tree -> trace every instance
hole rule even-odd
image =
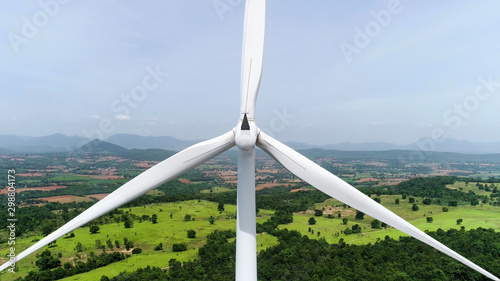
[[[187,237],[190,238],[195,238],[196,234],[196,231],[194,230],[188,230],[187,233]]]
[[[58,259],[52,256],[50,250],[46,250],[39,255],[36,256],[40,258],[36,261],[36,266],[40,268],[40,270],[47,270],[55,268],[61,266],[61,261]]]
[[[115,242],[115,247],[118,248],[120,248],[120,242],[118,240],[115,240],[114,244]]]
[[[82,252],[83,248],[82,244],[79,242],[78,242],[75,248],[76,251],[78,252]]]
[[[308,221],[309,225],[315,225],[316,223],[316,219],[315,221],[314,217],[311,217]]]
[[[127,218],[124,222],[125,229],[126,228],[131,228],[133,227],[133,223],[131,219],[129,218]]]
[[[428,223],[432,223],[433,221],[433,217],[428,217],[426,218],[427,222]]]
[[[409,197],[409,203],[415,203],[415,198],[413,197]]]
[[[460,225],[463,221],[463,219],[459,218],[461,219],[457,219],[456,221],[457,225]]]
[[[112,242],[109,238],[106,242],[107,245],[110,250],[112,250],[114,246],[113,247],[113,243]]]
[[[218,211],[221,212],[225,210],[224,205],[224,203],[223,202],[219,202],[218,205]]]
[[[413,204],[412,209],[412,211],[418,211],[419,209],[418,205],[417,204]]]
[[[184,221],[187,222],[191,221],[191,216],[188,214],[186,214],[184,218]]]
[[[475,206],[479,204],[479,200],[476,198],[472,198],[470,202],[471,206]]]
[[[447,207],[443,207],[442,210],[444,212],[448,212],[449,210]]]
[[[96,234],[100,229],[98,225],[91,225],[89,229],[90,233],[92,234]]]
[[[156,246],[155,246],[154,250],[156,251],[163,250],[163,245],[161,242]]]
[[[177,252],[186,251],[187,249],[187,244],[185,243],[179,243],[177,244],[173,244],[172,248],[173,252]]]
[[[352,226],[352,233],[361,233],[361,227],[357,224],[356,224]]]
[[[71,269],[73,266],[72,267],[71,263],[67,262],[63,264],[63,268],[66,269]]]
[[[56,225],[54,221],[53,220],[49,220],[49,221],[43,224],[41,230],[44,235],[47,235],[51,233],[56,229]]]
[[[105,250],[105,246],[103,245],[101,240],[100,239],[96,239],[98,240],[95,240],[95,244],[97,248],[104,250]]]
[[[210,225],[213,225],[215,221],[216,220],[212,217],[214,216],[209,216],[211,217],[207,220],[210,222]]]
[[[134,247],[134,245],[133,241],[129,240],[125,245],[127,251]]]
[[[381,224],[379,220],[376,219],[372,221],[371,224],[371,228],[378,229],[382,228],[381,227]]]
[[[422,203],[425,205],[429,205],[433,202],[432,201],[430,198],[427,198],[423,199]]]
[[[364,213],[358,210],[357,209],[355,218],[361,220],[365,219],[364,218]]]
[[[142,249],[140,248],[135,248],[132,250],[132,254],[138,254],[142,252]]]
[[[156,224],[157,222],[158,216],[155,214],[153,214],[151,218],[153,224]]]
[[[345,225],[348,223],[348,219],[347,218],[343,218],[342,220],[342,224]]]
[[[400,199],[398,198],[395,199],[395,204],[399,204],[400,203]]]
[[[313,215],[318,217],[323,215],[323,210],[319,209],[315,209],[315,214]]]

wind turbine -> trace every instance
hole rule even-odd
[[[60,237],[170,180],[218,155],[236,145],[238,149],[237,219],[236,258],[236,280],[257,280],[256,220],[255,215],[255,146],[259,147],[297,176],[323,192],[427,244],[491,279],[500,281],[497,277],[488,272],[429,236],[345,182],[305,157],[260,130],[255,123],[255,106],[261,78],[265,27],[265,0],[247,0],[245,10],[241,83],[241,98],[239,122],[234,129],[218,137],[194,145],[163,161],[142,173],[55,231],[16,256],[14,263]],[[10,261],[0,266],[0,272],[11,265]]]

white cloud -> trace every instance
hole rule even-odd
[[[128,115],[126,115],[124,114],[120,113],[116,115],[115,118],[116,120],[125,121],[130,121],[131,119],[132,118]]]

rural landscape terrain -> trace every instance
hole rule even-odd
[[[233,280],[235,259],[237,150],[229,150],[218,157],[68,234],[17,263],[14,272],[5,271],[0,274],[2,280]],[[483,280],[479,274],[424,244],[381,222],[321,193],[290,173],[261,151],[257,151],[256,168],[258,264],[259,280]],[[405,150],[365,151],[343,151],[315,148],[300,150],[303,154],[441,242],[495,275],[500,277],[500,154],[421,153],[424,157],[414,158],[415,151]],[[1,179],[4,188],[0,191],[0,263],[7,262],[13,246],[17,255],[143,171],[176,152],[159,149],[129,149],[103,141],[95,140],[82,147],[67,152],[15,153],[11,152],[0,154]],[[8,201],[8,182],[15,186],[15,246],[10,244]],[[13,181],[8,181],[8,174],[15,176]]]

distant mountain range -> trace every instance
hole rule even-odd
[[[408,150],[464,153],[471,154],[489,154],[500,153],[500,141],[484,143],[472,142],[463,140],[447,139],[439,143],[429,139],[423,139],[414,143],[406,145],[399,145],[385,142],[355,143],[345,142],[320,146],[303,143],[293,142],[286,142],[286,144],[295,149],[307,149],[316,148],[345,151],[375,151],[398,150]],[[93,141],[79,136],[68,136],[61,134],[54,134],[49,136],[37,137],[32,137],[12,135],[0,135],[0,153],[35,153],[58,152],[70,152],[78,149],[85,150],[84,146]],[[200,141],[198,140],[181,140],[168,136],[143,136],[128,134],[117,134],[110,137],[103,142],[113,146],[106,146],[106,149],[110,149],[116,152],[121,149],[124,151],[134,149],[160,149],[174,151],[179,151],[192,145]]]
[[[401,145],[384,142],[377,142],[357,143],[345,142],[320,146],[311,145],[302,143],[297,143],[291,142],[286,144],[297,149],[302,149],[319,148],[344,151],[376,151],[399,150],[425,151],[450,152],[472,154],[493,154],[500,153],[500,141],[483,143],[458,140],[448,138],[438,142],[431,139],[421,139],[411,144],[405,145]]]

